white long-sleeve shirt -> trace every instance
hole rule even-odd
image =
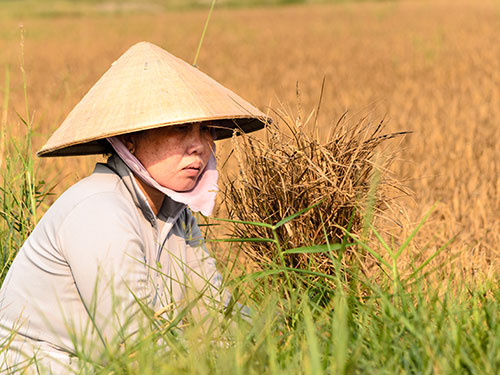
[[[168,313],[175,309],[163,307],[182,304],[190,293],[204,292],[219,300],[220,276],[215,269],[215,261],[207,253],[200,230],[192,214],[185,206],[166,197],[158,215],[154,215],[129,168],[116,156],[112,156],[106,164],[97,164],[93,174],[68,189],[49,209],[21,248],[12,265],[0,290],[0,342],[15,329],[17,333],[10,350],[31,357],[36,350],[59,353],[73,353],[77,350],[99,351],[104,343],[116,339],[122,340],[137,329],[139,308],[136,297],[157,311],[163,309]],[[83,343],[89,347],[78,348]]]

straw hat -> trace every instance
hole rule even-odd
[[[231,137],[234,127],[249,132],[263,128],[266,122],[271,122],[270,118],[237,95],[194,67],[155,45],[144,41],[133,46],[124,53],[98,81],[75,107],[38,153],[37,156],[61,156],[95,154],[107,152],[107,144],[104,139],[112,136],[165,126],[204,121],[217,121],[217,139]]]

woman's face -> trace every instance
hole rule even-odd
[[[213,151],[213,138],[211,128],[203,123],[195,123],[178,126],[170,126],[149,130],[136,134],[131,134],[130,138],[135,148],[134,154],[141,162],[153,178],[161,185],[175,191],[190,191],[195,185],[198,178],[204,169]]]

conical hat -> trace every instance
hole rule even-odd
[[[124,53],[98,81],[75,107],[38,153],[38,156],[61,156],[94,154],[107,152],[105,138],[117,135],[165,126],[204,121],[217,121],[217,139],[226,138],[232,135],[233,129],[237,127],[246,132],[261,129],[270,118],[237,95],[194,67],[155,45],[144,41],[133,46]]]

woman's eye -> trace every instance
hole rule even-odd
[[[188,131],[189,127],[190,126],[177,126],[173,128],[178,132],[183,133]]]

